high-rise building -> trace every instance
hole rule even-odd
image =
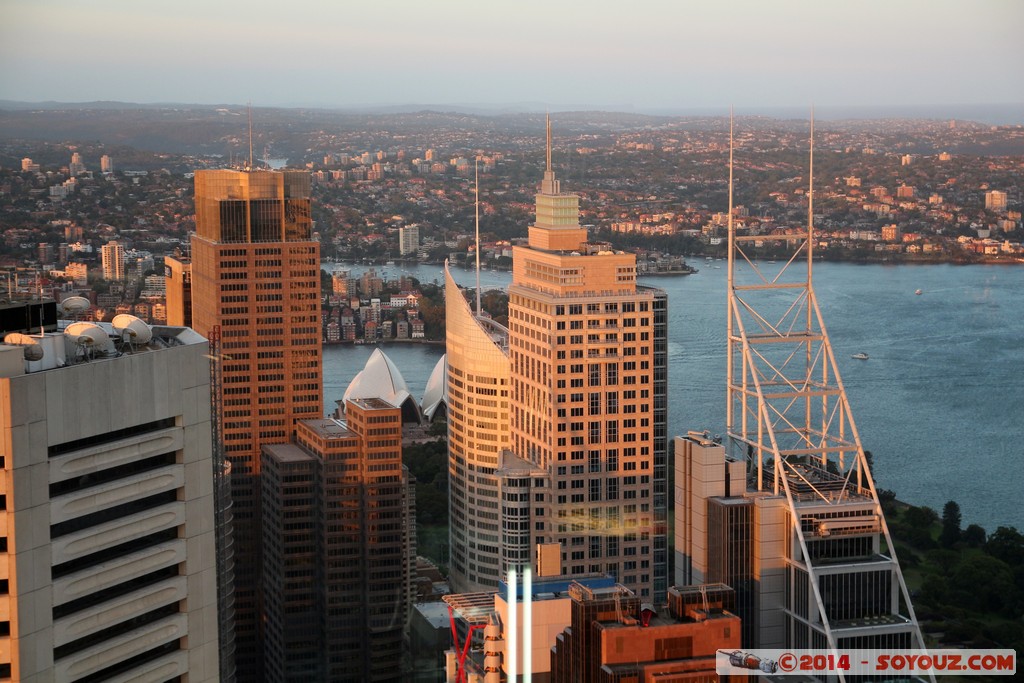
[[[448,364],[447,388],[448,404],[450,579],[455,592],[470,592],[496,589],[502,577],[501,546],[503,540],[498,471],[510,445],[510,366],[508,358],[508,330],[486,317],[475,315],[446,267],[445,272],[446,357]],[[529,515],[521,522],[529,526]]]
[[[0,678],[25,681],[120,680],[218,681],[218,633],[214,547],[209,364],[207,341],[188,328],[148,328],[133,320],[128,336],[114,327],[75,322],[60,333],[15,337],[0,345],[0,483],[0,625],[4,647],[0,648]]]
[[[398,681],[401,676],[403,631],[412,605],[415,558],[414,496],[409,474],[401,460],[402,409],[379,398],[347,400],[344,421],[331,419],[300,421],[295,443],[263,446],[262,503],[264,545],[265,645],[266,677],[268,681],[303,680]]]
[[[102,155],[100,162],[101,168],[101,172],[105,174],[113,172],[113,162],[112,158],[108,155]]]
[[[192,326],[192,303],[191,260],[185,257],[164,256],[167,317],[167,323],[171,325],[177,325]]]
[[[37,246],[37,257],[41,266],[49,265],[53,265],[56,255],[55,247],[51,243],[40,242]]]
[[[323,411],[321,363],[319,245],[312,239],[309,174],[302,172],[202,170],[195,172],[196,234],[192,241],[192,312],[195,329],[206,336],[219,330],[223,451],[232,468],[231,484],[234,512],[236,660],[239,680],[254,680],[261,676],[259,568],[261,535],[259,527],[258,492],[261,448],[266,444],[289,443],[299,420],[320,417]]]
[[[1003,191],[992,190],[985,193],[985,208],[994,211],[1005,211],[1007,207],[1007,193]]]
[[[676,566],[684,582],[727,581],[739,591],[740,616],[752,609],[758,622],[745,635],[754,640],[742,646],[759,648],[868,649],[923,648],[924,644],[842,382],[813,285],[813,192],[809,192],[808,227],[778,240],[793,252],[782,267],[759,263],[745,250],[749,243],[762,241],[763,235],[748,234],[729,223],[726,440],[722,445],[698,432],[676,441]]]
[[[399,226],[399,248],[400,254],[404,256],[412,253],[416,253],[419,248],[420,238],[420,226],[417,224]]]
[[[358,280],[351,276],[350,270],[336,270],[332,276],[332,293],[339,297],[348,297],[358,293]]]
[[[102,268],[102,272],[104,280],[113,281],[125,280],[125,256],[124,247],[116,241],[111,241],[104,245],[101,250]]]
[[[534,548],[542,544],[561,544],[561,573],[569,577],[595,572],[607,572],[646,600],[663,600],[668,586],[666,523],[666,299],[662,291],[637,285],[635,255],[614,251],[609,244],[588,242],[586,229],[579,225],[578,197],[562,192],[551,166],[550,124],[547,169],[536,200],[536,221],[529,229],[529,245],[514,247],[507,334],[485,318],[472,316],[448,276],[448,341],[452,575],[457,590],[492,588],[505,571],[534,563]],[[475,510],[476,524],[493,525],[474,530],[466,510]],[[494,518],[480,515],[493,505]]]
[[[82,160],[81,154],[77,152],[73,152],[69,166],[69,175],[74,177],[83,174],[85,171],[85,166]]]

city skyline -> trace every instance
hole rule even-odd
[[[470,12],[453,2],[429,3],[388,2],[353,7],[310,1],[283,16],[259,2],[246,4],[244,17],[233,4],[210,6],[187,1],[172,6],[117,2],[81,6],[76,3],[6,3],[0,11],[0,58],[8,66],[0,77],[0,99],[32,101],[115,101],[217,103],[254,101],[266,106],[379,106],[424,103],[472,103],[491,107],[593,108],[646,111],[736,106],[783,107],[815,102],[819,107],[857,105],[904,107],[940,103],[976,105],[1013,101],[1021,79],[1008,67],[1021,61],[1024,51],[1012,32],[1024,17],[1024,5],[991,1],[977,3],[931,2],[828,4],[791,1],[780,3],[733,3],[723,6],[643,2],[624,7],[607,2],[547,7],[531,1]],[[236,79],[217,78],[217,64],[232,64],[253,59],[261,68],[239,71]],[[567,78],[536,79],[556,61]],[[301,58],[270,61],[262,53],[292,51]]]

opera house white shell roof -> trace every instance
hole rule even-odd
[[[439,359],[432,372],[427,383],[421,404],[422,411],[427,420],[432,420],[439,407],[443,404],[447,407],[448,397],[448,389],[447,376],[448,372],[447,359],[447,353]]]
[[[346,401],[354,399],[380,399],[396,407],[402,408],[403,422],[420,421],[419,408],[397,366],[378,348],[373,351],[363,369],[353,379],[345,391],[341,404],[342,408]]]

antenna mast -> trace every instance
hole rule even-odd
[[[734,346],[732,342],[734,329],[734,299],[731,295],[734,288],[735,246],[733,218],[733,188],[734,122],[734,114],[732,104],[730,110],[729,149],[728,209],[727,222],[728,244],[727,279],[727,291],[731,294],[727,298],[727,386],[731,387],[734,383],[734,364],[733,360]],[[734,408],[732,397],[727,394],[726,419],[726,434],[733,432]]]
[[[808,283],[810,286],[812,279],[814,235],[813,230],[813,191],[814,169],[813,165],[814,155],[814,108],[812,104],[811,110],[810,123],[810,143],[809,178],[808,201],[808,228],[807,253]]]
[[[551,128],[550,115],[548,112],[546,115],[546,171],[549,172],[552,170],[552,141]]]
[[[253,165],[253,144],[252,121],[252,117],[251,100],[248,104],[248,122],[249,144],[249,156],[248,169],[252,171]]]
[[[477,316],[481,316],[481,295],[480,272],[480,229],[479,206],[479,153],[475,160],[475,246],[476,268],[476,312]]]

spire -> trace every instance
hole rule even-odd
[[[550,114],[546,114],[546,168],[540,190],[541,194],[556,195],[560,193],[560,185],[552,169],[552,140]]]
[[[475,183],[475,248],[476,270],[476,315],[481,316],[481,295],[480,272],[480,233],[479,210],[479,154],[476,158]]]
[[[249,146],[248,170],[252,170],[253,166],[253,143],[252,120],[252,114],[251,101],[248,104],[248,124]]]
[[[546,172],[551,172],[552,170],[551,166],[552,144],[550,114],[546,114]]]

